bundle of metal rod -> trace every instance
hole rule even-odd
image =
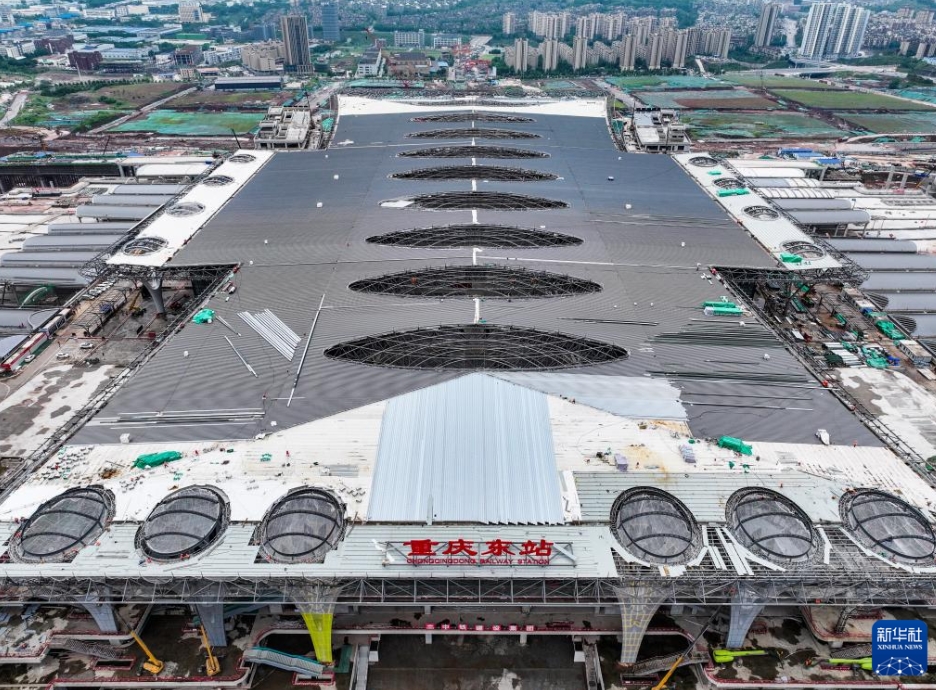
[[[238,316],[289,361],[293,359],[295,350],[300,341],[300,337],[268,309],[261,312],[252,314],[248,312],[239,312]]]

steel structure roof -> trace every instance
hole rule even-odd
[[[626,348],[629,358],[564,372],[549,388],[561,393],[564,380],[573,396],[587,388],[584,378],[598,375],[612,409],[634,409],[633,397],[613,393],[611,379],[631,380],[649,374],[682,390],[689,423],[698,435],[732,432],[750,439],[814,442],[813,427],[820,423],[832,433],[876,445],[876,439],[827,391],[815,388],[780,388],[763,378],[776,376],[798,386],[812,381],[797,361],[751,316],[742,329],[735,320],[714,318],[706,322],[711,333],[699,333],[702,300],[724,296],[726,288],[705,278],[708,265],[775,269],[778,264],[668,157],[621,154],[610,143],[604,118],[530,112],[532,121],[509,126],[541,135],[524,146],[549,155],[523,161],[522,166],[556,176],[554,180],[515,183],[456,180],[395,180],[390,175],[413,168],[413,161],[397,154],[427,146],[404,135],[438,126],[411,121],[414,111],[371,115],[341,108],[331,149],[273,155],[201,229],[172,257],[172,267],[239,264],[234,295],[217,295],[205,304],[232,324],[238,312],[269,309],[309,345],[301,376],[297,378],[298,356],[289,367],[256,333],[244,332],[232,342],[260,376],[253,377],[222,337],[227,332],[221,324],[188,327],[166,342],[78,436],[80,442],[111,442],[127,429],[140,441],[252,437],[260,432],[289,427],[453,379],[460,373],[441,370],[404,370],[358,364],[325,357],[324,352],[335,345],[389,332],[473,322],[475,305],[463,299],[420,299],[355,292],[348,287],[357,280],[382,274],[472,263],[472,248],[438,249],[381,245],[366,241],[378,234],[450,223],[518,225],[581,237],[582,244],[505,250],[492,248],[477,253],[477,263],[557,272],[601,285],[600,293],[534,300],[485,300],[480,313],[486,323],[564,333]],[[561,199],[569,208],[516,212],[479,210],[437,211],[380,207],[386,199],[472,188]],[[679,402],[674,397],[658,408],[677,418]],[[186,425],[161,423],[176,413],[190,417]],[[749,405],[759,395],[766,404]],[[495,163],[478,157],[478,165]]]

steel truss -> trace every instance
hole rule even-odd
[[[639,580],[595,579],[457,579],[441,578],[419,579],[305,579],[273,576],[258,580],[237,578],[220,583],[208,580],[176,579],[170,576],[148,579],[87,578],[15,580],[7,577],[0,581],[0,602],[78,605],[84,601],[117,604],[247,604],[262,603],[305,604],[405,605],[566,606],[620,605],[621,586],[627,586],[627,604],[720,605],[754,601],[768,605],[827,606],[932,606],[936,598],[936,579],[929,575],[847,578],[831,572],[825,577],[803,577],[787,573],[774,573],[768,578],[730,576],[696,573],[674,578],[647,575]]]

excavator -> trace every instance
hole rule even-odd
[[[214,677],[220,673],[220,660],[214,655],[203,624],[200,628],[201,639],[207,654],[205,665],[206,673],[207,677]]]

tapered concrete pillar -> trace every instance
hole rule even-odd
[[[119,633],[114,607],[110,604],[93,602],[87,602],[82,604],[92,617],[102,633],[111,634]]]
[[[166,310],[162,293],[162,277],[154,277],[152,278],[147,278],[142,281],[143,286],[146,290],[153,302],[154,309],[157,315],[162,316],[166,315]]]
[[[196,611],[200,620],[200,624],[204,627],[208,640],[212,647],[223,647],[227,646],[224,617],[224,608],[222,603],[212,603],[210,604],[195,604]]]
[[[758,602],[752,591],[743,588],[733,596],[730,612],[730,621],[726,644],[727,649],[739,649],[743,646],[749,630],[753,622],[763,609],[765,604]]]
[[[622,624],[622,646],[620,660],[621,665],[629,665],[635,662],[646,630],[652,618],[660,606],[657,602],[662,599],[662,592],[653,587],[647,586],[634,586],[625,588],[617,588],[616,592],[620,603]]]

